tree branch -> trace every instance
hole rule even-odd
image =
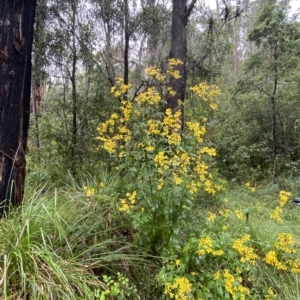
[[[195,63],[191,66],[189,68],[188,66],[186,71],[188,72],[192,70],[194,68],[200,65],[205,59],[211,55],[211,53],[206,53],[208,54],[205,54]]]
[[[189,6],[185,13],[185,18],[188,19],[194,7],[197,0],[192,0],[192,1]]]
[[[261,88],[257,85],[252,82],[248,83],[253,86],[262,93],[266,95],[271,98],[274,96],[270,94]]]

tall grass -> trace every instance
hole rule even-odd
[[[0,220],[0,299],[94,299],[96,294],[108,287],[101,279],[103,274],[112,274],[118,271],[129,273],[128,266],[142,265],[143,256],[119,234],[123,225],[120,221],[114,222],[113,218],[115,207],[113,199],[103,201],[101,197],[87,197],[78,188],[77,192],[71,189],[61,190],[51,193],[43,188],[34,192],[29,198],[24,200],[23,206],[11,212],[9,218]]]

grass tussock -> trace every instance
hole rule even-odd
[[[110,299],[111,291],[107,292],[112,284],[113,278],[120,272],[132,280],[138,275],[139,270],[146,269],[151,265],[134,246],[130,244],[122,234],[123,223],[121,219],[113,219],[115,208],[114,201],[106,201],[106,199],[86,197],[76,186],[69,189],[62,189],[53,193],[41,189],[37,191],[24,201],[23,205],[11,213],[9,217],[0,221],[0,299],[96,299],[106,291],[106,298],[100,299]],[[127,283],[124,289],[129,289],[131,285]],[[111,278],[109,283],[107,278],[109,274]],[[104,274],[106,279],[102,279]]]

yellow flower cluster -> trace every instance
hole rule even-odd
[[[136,203],[136,200],[137,192],[135,191],[131,193],[126,193],[126,198],[124,199],[120,199],[120,205],[119,210],[121,211],[128,212],[134,207]]]
[[[199,143],[202,143],[203,141],[203,136],[206,132],[206,128],[204,126],[200,126],[200,123],[198,122],[186,122],[186,125],[189,130],[192,131],[195,137]]]
[[[168,135],[168,141],[169,145],[178,145],[181,141],[181,137],[180,133],[172,132],[172,133]]]
[[[210,107],[214,110],[218,109],[218,105],[215,103],[210,103]]]
[[[287,260],[287,265],[291,266],[290,267],[291,272],[296,274],[300,274],[300,259],[296,259],[294,260]]]
[[[176,79],[182,78],[181,77],[180,72],[177,70],[171,70],[171,68],[168,72],[170,75],[171,76],[175,78]]]
[[[275,207],[275,209],[273,213],[271,214],[270,218],[275,220],[279,223],[283,223],[283,221],[281,217],[283,209],[283,208],[288,201],[290,196],[291,196],[291,193],[286,191],[282,190],[279,195],[280,200],[279,201],[279,205]]]
[[[116,79],[116,84],[111,89],[111,93],[114,94],[115,97],[118,97],[127,93],[128,90],[131,86],[131,84],[127,85],[125,85],[122,78],[118,77]]]
[[[159,152],[158,153],[154,158],[154,160],[156,167],[158,167],[160,171],[160,173],[162,173],[164,172],[160,169],[163,167],[169,168],[168,167],[168,156],[164,154],[166,153],[162,151],[161,151]]]
[[[275,247],[285,252],[286,253],[292,254],[296,252],[295,248],[294,250],[295,244],[295,243],[293,239],[291,234],[286,233],[283,233],[279,234],[278,242],[275,243]]]
[[[149,135],[153,134],[154,135],[159,135],[161,131],[160,130],[160,124],[162,124],[158,121],[156,121],[152,119],[151,119],[147,121],[147,127],[146,134]]]
[[[194,178],[187,183],[186,187],[191,194],[195,194],[202,186],[209,193],[215,194],[218,191],[222,189],[222,187],[213,183],[212,180],[208,179],[208,166],[202,159],[202,155],[205,154],[212,156],[216,155],[215,149],[207,147],[202,147],[197,152],[197,157],[194,157],[185,152],[178,149],[170,155],[170,154],[167,155],[161,151],[155,155],[154,160],[155,164],[158,169],[158,171],[161,175],[167,172],[172,172],[172,177],[175,184],[180,184],[183,182],[182,178],[190,172],[192,173]],[[146,133],[148,136],[155,135],[162,137],[167,137],[168,145],[178,145],[182,139],[180,132],[180,124],[178,121],[182,112],[178,111],[174,113],[168,108],[162,121],[148,120]],[[197,138],[203,133],[205,132],[205,127],[201,128],[202,132],[197,131],[197,127],[196,123],[189,123],[195,125],[193,133]],[[162,182],[161,181],[158,186],[160,190],[162,187]],[[148,151],[155,150],[152,146]]]
[[[90,188],[86,186],[83,187],[85,192],[87,196],[90,196],[95,195],[95,189],[94,188]]]
[[[277,259],[276,252],[272,250],[273,251],[270,251],[266,254],[265,259],[264,259],[266,263],[273,266],[278,270],[287,270],[287,267],[281,262]]]
[[[147,128],[146,133],[148,136],[153,135],[157,135],[162,137],[166,137],[169,145],[176,145],[180,143],[181,141],[181,136],[180,132],[181,126],[178,120],[180,119],[181,113],[180,111],[173,113],[171,109],[167,109],[165,113],[164,117],[162,121],[156,121],[151,119],[147,121]]]
[[[225,231],[229,228],[228,227],[227,225],[223,225],[222,228],[223,231]]]
[[[159,69],[160,68],[154,67],[147,67],[149,68],[145,68],[145,73],[148,77],[148,78],[153,80],[155,79],[159,81],[163,81],[166,79],[166,75],[163,75]],[[180,73],[178,70],[174,70],[174,66],[175,67],[184,63],[179,59],[177,59],[171,58],[173,59],[169,59],[169,69],[167,72],[170,76],[175,78],[176,79],[182,78],[181,77]],[[176,91],[169,90],[170,94],[171,94]]]
[[[278,260],[276,252],[272,250],[267,253],[264,260],[266,263],[273,266],[278,270],[286,271],[289,270],[293,273],[298,274],[300,273],[300,259],[288,260],[284,260],[280,261]],[[276,248],[288,254],[292,254],[296,253],[295,244],[291,234],[285,233],[280,233],[277,242],[274,243],[275,248]]]
[[[251,186],[250,182],[248,182],[244,185],[251,190],[253,192],[255,192],[255,187],[251,187]]]
[[[290,197],[291,197],[291,193],[283,190],[279,192],[281,193],[279,195],[280,201],[280,207],[282,207],[288,202]]]
[[[180,130],[181,126],[179,122],[178,121],[181,116],[181,111],[179,110],[174,113],[173,113],[171,109],[169,108],[170,109],[166,109],[164,118],[162,124],[165,128],[164,129],[164,134],[167,135],[169,134],[170,130]]]
[[[199,84],[194,86],[190,88],[193,92],[205,101],[207,102],[210,101],[216,97],[216,96],[221,94],[221,92],[219,88],[217,86],[213,85],[208,85],[205,83],[201,83]],[[218,108],[218,105],[215,103],[210,103],[210,107],[214,110]]]
[[[170,87],[167,88],[167,89],[169,93],[171,96],[175,96],[176,95],[176,91],[174,90]]]
[[[242,210],[243,209],[238,209],[234,210],[234,213],[237,218],[242,221],[245,221],[246,219],[246,218]]]
[[[212,239],[208,236],[204,237],[199,239],[199,243],[200,249],[196,252],[200,255],[211,254],[214,256],[220,256],[224,254],[223,250],[213,250],[213,243]]]
[[[159,183],[157,187],[158,190],[161,190],[164,184],[164,180],[165,179],[161,178],[159,179]]]
[[[155,147],[149,140],[145,146],[145,150],[148,152],[154,152],[155,151]]]
[[[155,87],[151,87],[144,91],[144,92],[139,94],[136,98],[137,103],[141,105],[142,104],[152,105],[156,105],[161,102],[161,97],[159,93],[153,88]]]
[[[214,273],[214,280],[216,280],[220,279],[221,275],[222,274],[218,271]]]
[[[197,173],[199,176],[200,181],[205,181],[207,173],[208,173],[208,165],[204,162],[200,160],[198,162],[197,160],[194,170],[196,175]]]
[[[219,214],[224,216],[227,217],[229,216],[231,211],[229,211],[231,210],[226,208],[223,210],[219,210]]]
[[[276,206],[273,213],[270,216],[270,218],[275,220],[279,223],[283,223],[283,221],[281,217],[282,211],[283,211],[282,207],[278,206]]]
[[[277,297],[275,293],[271,287],[268,289],[268,293],[269,294],[265,295],[265,300],[273,300],[277,299]]]
[[[221,93],[220,89],[217,86],[213,85],[208,85],[205,83],[201,83],[199,84],[194,86],[190,88],[190,89],[200,97],[201,97],[206,101],[210,100],[218,95],[222,94]]]
[[[168,295],[171,299],[180,300],[186,300],[191,299],[191,293],[192,285],[186,277],[176,277],[172,283],[166,283],[165,286],[164,294]]]
[[[145,72],[147,76],[151,79],[156,79],[160,81],[161,81],[165,80],[166,76],[161,74],[160,70],[158,68],[152,67],[147,67],[149,68],[145,68]]]
[[[179,59],[172,58],[167,62],[169,62],[169,66],[172,66],[181,65],[184,63]]]
[[[126,101],[122,101],[122,105],[120,109],[121,113],[121,118],[118,114],[114,113],[111,116],[107,121],[102,123],[98,128],[97,126],[98,136],[95,138],[103,142],[102,146],[108,153],[112,154],[117,152],[118,146],[121,151],[125,148],[121,144],[130,140],[131,138],[131,131],[126,127],[126,123],[130,118],[131,113],[132,109],[132,104]]]
[[[213,195],[217,194],[215,193],[220,191],[224,188],[221,185],[215,184],[209,179],[205,179],[204,186],[205,191]],[[199,176],[200,174],[200,180],[203,175],[203,174],[200,173]],[[209,177],[211,177],[210,175]]]
[[[214,221],[216,218],[217,217],[215,213],[210,212],[206,213],[208,214],[207,220],[210,222],[214,222]]]
[[[240,277],[236,278],[230,273],[228,269],[225,269],[224,272],[223,276],[225,284],[225,288],[228,293],[231,294],[233,299],[237,299],[244,300],[246,299],[246,296],[250,295],[250,290],[242,285],[242,278]]]
[[[128,101],[122,101],[121,104],[122,104],[120,110],[121,108],[121,114],[122,112],[123,116],[120,120],[121,123],[123,124],[129,121],[131,116],[132,110],[132,103]]]
[[[246,234],[244,237],[235,240],[232,247],[241,255],[241,257],[240,261],[243,263],[250,262],[248,263],[255,264],[257,259],[259,258],[257,254],[255,253],[253,248],[246,246],[244,244],[250,240],[250,235]]]
[[[176,66],[182,65],[184,63],[179,59],[178,59],[173,58],[169,59],[169,67],[168,74],[172,77],[176,79],[177,79],[181,78],[181,74],[180,74],[179,70],[176,70]]]
[[[216,150],[215,148],[203,147],[203,149],[202,147],[198,153],[199,155],[205,153],[206,153],[211,156],[215,156],[217,155]]]
[[[178,185],[182,183],[182,178],[180,177],[175,173],[171,174],[173,175],[173,180],[176,185]]]

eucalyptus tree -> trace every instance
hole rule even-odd
[[[27,144],[29,123],[30,101],[31,79],[31,55],[33,39],[33,32],[36,4],[36,0],[20,1],[13,1],[5,0],[1,2],[0,11],[0,117],[0,154],[1,158],[0,165],[0,216],[8,212],[9,204],[15,205],[20,204],[23,198],[25,174],[25,156],[27,148]]]

